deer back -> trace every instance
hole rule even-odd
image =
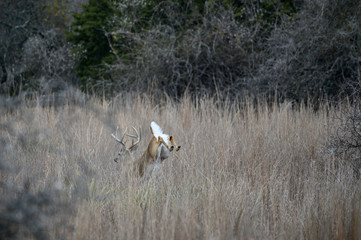
[[[143,176],[145,171],[148,167],[151,164],[159,157],[158,148],[159,148],[159,144],[154,136],[153,136],[151,140],[148,145],[147,149],[139,159],[135,161],[134,166],[135,169],[138,169],[140,177],[141,176]]]

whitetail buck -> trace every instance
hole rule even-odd
[[[127,134],[127,127],[123,134],[121,138],[122,139],[120,139],[116,137],[118,128],[116,130],[115,134],[116,135],[112,134],[111,135],[117,142],[121,144],[121,146],[120,150],[117,155],[117,157],[113,160],[118,163],[118,160],[122,158],[127,155],[128,156],[130,156],[130,153],[138,148],[138,143],[140,142],[141,138],[141,137],[136,128],[132,127],[135,133],[135,135],[133,135]],[[127,136],[138,139],[135,141],[137,142],[132,141],[132,145],[130,147],[126,147],[124,139],[125,136]]]
[[[134,162],[134,170],[138,171],[139,175],[142,177],[150,165],[160,163],[162,162],[170,156],[170,152],[174,150],[174,148],[178,151],[180,150],[180,146],[177,145],[174,140],[174,137],[163,133],[163,132],[159,125],[154,122],[152,122],[150,126],[150,130],[153,136],[149,143],[147,148],[141,157]],[[121,144],[121,149],[114,161],[118,162],[118,160],[124,156],[129,154],[136,149],[141,138],[136,129],[132,127],[136,135],[127,134],[127,128],[119,140],[113,133],[112,136],[115,140]],[[128,136],[137,139],[135,143],[133,140],[131,147],[126,147],[124,140],[123,142],[125,136]]]

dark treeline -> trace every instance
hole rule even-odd
[[[361,78],[361,1],[347,0],[282,0],[205,1],[195,0],[170,1],[150,0],[88,0],[69,1],[65,0],[35,0],[30,3],[25,0],[13,1],[5,0],[0,2],[0,93],[7,95],[36,93],[45,94],[75,86],[88,93],[111,97],[123,92],[137,91],[156,97],[165,93],[172,98],[180,97],[185,93],[195,96],[201,95],[239,97],[279,96],[279,98],[299,101],[307,99],[316,100],[323,98],[338,100],[343,97],[357,95]]]

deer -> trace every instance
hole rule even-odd
[[[153,121],[150,125],[150,129],[152,136],[147,148],[140,158],[134,161],[134,165],[133,167],[134,171],[138,172],[139,176],[142,177],[150,166],[151,165],[156,164],[160,165],[164,160],[168,158],[173,150],[179,151],[181,147],[177,145],[175,141],[173,136],[165,134],[161,128],[157,123]],[[115,136],[117,135],[111,134],[111,135],[117,142],[121,144],[121,148],[117,157],[113,160],[116,162],[125,155],[129,155],[136,150],[141,139],[141,137],[136,128],[132,126],[132,128],[135,134],[128,134],[126,129],[120,139]],[[136,141],[133,140],[130,147],[126,147],[124,139],[125,135],[126,136],[136,139]]]

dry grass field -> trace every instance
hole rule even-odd
[[[27,239],[232,239],[361,239],[361,181],[356,178],[347,163],[341,164],[328,144],[337,125],[338,108],[321,107],[318,111],[303,106],[295,108],[291,103],[268,105],[260,103],[255,107],[250,103],[232,105],[205,98],[193,102],[186,97],[177,103],[167,101],[157,104],[137,96],[110,102],[90,100],[83,104],[46,107],[35,105],[20,104],[13,108],[2,108],[0,119],[1,196],[0,217],[0,238]],[[131,162],[143,153],[151,137],[148,124],[153,120],[160,124],[164,131],[174,135],[177,143],[182,146],[181,151],[172,153],[159,171],[140,181],[132,172]],[[120,146],[110,137],[118,125],[120,132],[127,127],[134,126],[141,129],[142,139],[136,152],[131,156],[117,164],[113,160]]]

